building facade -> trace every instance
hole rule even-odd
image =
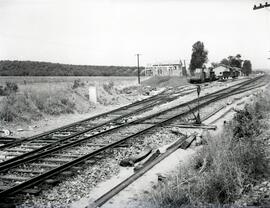
[[[145,75],[148,76],[184,76],[186,72],[186,67],[182,65],[181,61],[180,63],[168,63],[152,64],[148,64],[145,69]]]
[[[222,78],[220,77],[228,78],[229,76],[234,77],[243,76],[243,74],[241,70],[241,68],[236,67],[232,67],[221,64],[220,65],[214,68],[213,71],[214,71],[216,76]]]

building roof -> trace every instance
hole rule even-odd
[[[218,66],[214,68],[213,67],[213,71],[214,71],[216,75],[220,75],[221,74],[225,71],[228,72],[230,71],[230,68],[222,65],[220,65]]]

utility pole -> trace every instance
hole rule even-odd
[[[254,5],[253,10],[256,10],[268,7],[270,7],[270,4],[267,2],[266,1],[264,5],[260,3],[259,6]],[[268,59],[270,59],[269,57]]]
[[[136,54],[137,58],[137,64],[138,78],[138,84],[140,84],[140,74],[139,61],[139,56],[142,54]]]
[[[258,6],[254,5],[253,10],[256,10],[268,7],[270,7],[270,4],[267,2],[266,1],[264,5],[260,3]]]

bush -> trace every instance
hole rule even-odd
[[[43,91],[35,92],[37,91],[27,91],[22,94],[11,94],[3,98],[0,107],[0,120],[7,122],[21,121],[25,121],[29,122],[32,120],[37,120],[41,118],[44,114],[53,115],[57,115],[69,113],[73,113],[75,110],[75,101],[69,97],[67,91],[57,91],[53,92]]]
[[[33,92],[29,93],[31,97],[31,99],[35,105],[39,110],[41,112],[51,115],[58,115],[68,113],[73,113],[75,108],[75,104],[74,100],[69,99],[67,91],[56,91],[52,93],[45,91],[37,93]]]
[[[111,95],[113,94],[114,86],[114,82],[112,81],[108,82],[110,83],[105,83],[102,85],[104,90]]]
[[[14,94],[10,94],[3,99],[0,109],[0,119],[7,122],[20,121],[26,121],[35,120],[39,119],[42,115],[41,114],[37,108],[27,94],[16,95]]]
[[[6,84],[3,88],[3,86],[0,86],[0,94],[1,96],[5,96],[9,95],[13,93],[16,93],[18,90],[19,89],[17,84],[13,82],[6,82]]]
[[[76,89],[76,88],[85,86],[85,84],[79,79],[75,79],[77,80],[74,80],[72,87],[72,89]]]
[[[268,173],[269,168],[269,159],[266,152],[264,139],[262,134],[266,129],[262,119],[268,114],[263,111],[269,109],[270,103],[267,99],[262,104],[260,100],[242,110],[237,112],[232,121],[227,124],[222,134],[214,138],[208,136],[207,145],[203,147],[201,151],[194,157],[191,163],[186,169],[182,170],[176,175],[172,179],[169,186],[163,186],[154,192],[154,196],[152,200],[157,207],[178,207],[185,205],[199,206],[213,204],[217,206],[222,206],[222,204],[230,204],[236,201],[244,194],[248,193],[255,184]],[[188,177],[194,179],[187,183],[185,182]],[[199,172],[205,164],[204,172]]]
[[[18,85],[16,83],[12,82],[6,82],[6,84],[5,91],[8,93],[6,94],[15,93],[18,91]]]

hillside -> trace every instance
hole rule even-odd
[[[137,67],[119,66],[107,66],[85,65],[74,65],[55,63],[45,62],[23,61],[12,61],[6,60],[4,61],[0,61],[0,76],[137,76]]]
[[[142,85],[146,86],[159,87],[175,87],[179,86],[186,85],[188,84],[187,79],[186,77],[172,76],[154,76],[142,82]]]

